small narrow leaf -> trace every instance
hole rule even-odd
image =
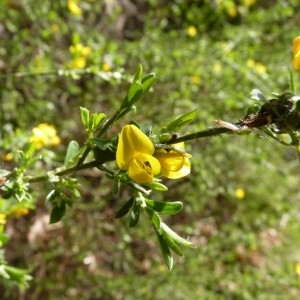
[[[152,183],[148,184],[149,187],[154,190],[161,191],[163,192],[168,190],[168,188],[163,184],[162,183],[153,181]]]
[[[180,248],[176,243],[172,237],[168,234],[166,232],[162,231],[161,234],[162,238],[163,238],[170,249],[174,251],[177,255],[182,256],[184,256],[183,253]]]
[[[143,68],[141,64],[140,63],[136,71],[134,76],[133,81],[136,81],[140,79],[142,75],[143,71]]]
[[[52,208],[50,215],[50,219],[49,223],[51,224],[59,222],[65,215],[66,211],[66,205],[65,203],[61,203],[61,205],[54,205]]]
[[[154,73],[150,73],[152,74],[149,74],[145,76],[141,79],[141,82],[143,89],[144,94],[147,93],[157,79],[156,75]]]
[[[122,103],[122,104],[120,108],[121,110],[125,108],[131,108],[135,102],[136,102],[142,97],[144,92],[142,84],[138,81],[134,81],[129,88],[129,90],[125,98]]]
[[[104,120],[106,117],[107,116],[103,113],[96,113],[94,118],[93,131],[95,131],[100,125]]]
[[[126,106],[130,106],[140,99],[141,98],[143,94],[143,87],[140,82],[137,81],[133,83],[130,88],[127,96],[128,98],[128,105]]]
[[[182,202],[177,201],[173,202],[164,202],[156,201],[148,199],[145,199],[147,206],[153,210],[162,214],[166,214],[170,215],[177,214],[183,207],[183,206]]]
[[[163,232],[164,232],[170,236],[171,236],[173,240],[177,243],[187,247],[192,247],[195,245],[192,242],[185,239],[181,237],[176,233],[169,227],[164,223],[161,223],[161,227]]]
[[[89,122],[90,114],[89,110],[83,107],[80,107],[80,112],[81,120],[83,124],[87,131],[89,128]]]
[[[134,201],[134,202],[130,216],[129,223],[129,227],[132,228],[130,227],[135,227],[137,224],[139,220],[140,214],[140,203],[137,203],[137,201]]]
[[[197,110],[193,110],[193,111],[183,115],[177,119],[166,126],[161,130],[161,133],[176,131],[187,125],[192,121],[193,121],[197,114]]]
[[[134,197],[131,197],[119,210],[116,214],[115,218],[120,218],[124,216],[128,213],[132,206],[134,202]]]
[[[77,141],[73,140],[69,143],[67,150],[66,157],[65,156],[64,166],[70,166],[73,162],[74,164],[74,159],[78,156],[80,151],[79,149],[79,145]]]
[[[169,248],[166,242],[163,238],[157,231],[156,233],[160,247],[161,251],[167,266],[170,271],[173,267],[174,261]]]
[[[148,214],[149,218],[153,225],[156,230],[159,231],[161,230],[161,223],[162,223],[161,219],[157,213],[152,209],[146,206],[145,209]]]
[[[253,104],[255,105],[250,105],[252,106],[248,107],[247,111],[247,115],[254,114],[258,112],[260,112],[258,111],[262,108],[257,104]]]
[[[50,202],[50,203],[54,201],[57,197],[58,196],[58,192],[54,189],[50,191],[46,198],[46,202]]]

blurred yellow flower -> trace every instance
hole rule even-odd
[[[158,160],[160,162],[162,175],[170,179],[175,179],[180,178],[186,176],[190,173],[191,165],[189,160],[192,156],[189,154],[185,153],[185,146],[183,142],[171,145],[179,151],[171,150],[167,150],[162,148],[155,151],[154,155]]]
[[[74,54],[76,56],[82,56],[87,57],[89,56],[91,52],[91,48],[87,46],[83,46],[81,43],[77,43],[79,44],[71,45],[69,48],[70,53]]]
[[[59,30],[60,29],[58,24],[55,23],[51,25],[51,31],[54,32],[58,32]]]
[[[295,271],[298,276],[300,276],[300,262],[297,262],[295,265]]]
[[[249,7],[255,4],[256,2],[256,0],[243,0],[243,6],[248,7]]]
[[[18,217],[25,215],[29,213],[29,209],[28,208],[20,207],[15,209],[10,213],[13,215],[13,216]]]
[[[77,15],[78,16],[82,15],[82,10],[78,4],[79,4],[79,0],[68,0],[67,5],[68,9],[73,15]]]
[[[86,67],[87,63],[87,61],[85,57],[75,57],[77,58],[73,58],[73,60],[71,62],[71,68],[78,69],[82,69]]]
[[[12,160],[13,158],[13,153],[9,152],[7,153],[6,154],[2,156],[3,161],[6,161],[7,162]]]
[[[80,69],[85,68],[87,64],[87,59],[86,59],[91,53],[91,48],[87,46],[83,46],[81,43],[77,43],[79,44],[71,45],[69,48],[70,53],[71,53],[73,58],[71,62],[70,63],[71,68]]]
[[[191,25],[191,27],[190,25],[187,29],[187,35],[191,37],[195,37],[196,36],[198,32],[196,27]]]
[[[297,36],[293,41],[293,59],[292,63],[293,67],[296,71],[300,71],[300,36]]]
[[[222,69],[222,65],[220,63],[216,62],[215,64],[214,62],[213,69],[214,73],[219,74],[221,73]]]
[[[59,145],[61,141],[57,134],[57,132],[54,126],[46,123],[42,123],[32,129],[32,134],[29,140],[29,141],[34,143],[36,149],[40,149],[45,146],[55,146]]]
[[[2,213],[0,213],[0,225],[2,225],[6,224],[6,215]]]
[[[236,17],[238,12],[237,9],[236,5],[233,3],[231,3],[233,4],[229,6],[226,10],[226,11],[229,16],[234,18],[235,17]]]
[[[237,188],[235,191],[235,197],[239,200],[243,200],[245,197],[245,193],[244,189],[240,188]]]
[[[252,59],[248,59],[247,62],[247,66],[250,68],[254,69],[257,73],[264,74],[267,72],[267,67],[261,63],[259,62],[257,62]]]
[[[116,160],[118,167],[122,170],[128,170],[128,174],[130,178],[138,183],[152,183],[154,176],[160,172],[160,165],[158,160],[152,156],[155,149],[152,142],[140,129],[133,125],[125,125],[122,129],[119,138],[116,154]]]
[[[110,64],[106,63],[103,63],[102,67],[102,71],[107,72],[111,71],[112,68]]]
[[[201,81],[202,81],[200,76],[199,75],[195,75],[191,77],[191,81],[193,84],[197,84],[196,85],[201,83]]]

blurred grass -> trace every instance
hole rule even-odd
[[[236,4],[239,13],[234,17],[229,15],[225,5],[218,8],[209,1],[156,1],[132,2],[139,13],[127,17],[124,27],[120,29],[115,26],[126,13],[116,6],[110,12],[103,2],[79,1],[83,16],[74,16],[67,8],[65,1],[13,1],[5,0],[0,15],[0,66],[1,151],[11,151],[24,136],[28,136],[32,127],[41,122],[53,123],[57,127],[65,145],[75,137],[84,142],[84,134],[79,122],[79,105],[110,114],[118,106],[128,87],[128,75],[133,73],[139,62],[147,72],[155,72],[159,79],[154,88],[137,107],[137,114],[132,117],[144,126],[151,125],[157,129],[180,115],[195,108],[199,110],[197,119],[188,130],[192,131],[214,126],[214,119],[237,121],[252,102],[247,98],[252,88],[258,88],[268,95],[288,90],[288,78],[291,65],[291,41],[298,34],[299,8],[298,1],[267,1],[248,8],[234,1],[222,1]],[[165,195],[154,194],[153,199],[180,200],[185,204],[181,214],[168,220],[182,236],[188,236],[197,244],[197,249],[185,249],[185,259],[177,258],[174,269],[170,272],[165,267],[149,224],[142,220],[137,228],[128,230],[125,220],[114,220],[114,214],[129,195],[124,190],[119,198],[111,195],[111,182],[97,174],[83,171],[81,180],[84,197],[78,202],[59,226],[47,226],[42,221],[48,213],[45,207],[43,185],[37,191],[37,210],[24,218],[11,220],[7,227],[11,235],[7,257],[8,261],[15,266],[31,268],[34,279],[29,291],[21,292],[2,286],[4,299],[144,299],[193,299],[300,299],[299,279],[294,269],[296,263],[300,261],[298,168],[299,163],[294,152],[255,132],[248,136],[226,136],[192,142],[188,146],[188,152],[193,154],[192,176],[176,182],[167,182],[169,190]],[[61,76],[43,76],[16,78],[10,74],[18,72],[45,72],[67,67],[73,58],[68,47],[79,43],[91,48],[91,54],[87,58],[87,67],[107,68],[122,75],[123,80],[108,80],[88,74],[77,79]],[[239,201],[234,192],[243,188],[246,197]],[[197,32],[196,36],[188,36],[188,26],[194,26]],[[38,224],[42,231],[35,233],[33,224]]]

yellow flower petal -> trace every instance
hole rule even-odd
[[[243,200],[245,197],[245,190],[241,188],[237,188],[235,191],[235,197],[239,200]]]
[[[161,173],[166,177],[170,179],[175,179],[183,177],[188,175],[190,172],[191,165],[189,159],[192,156],[186,153],[182,153],[182,154],[174,150],[168,151],[164,149],[160,149],[155,152],[154,156],[158,159],[161,165]],[[178,144],[171,145],[173,146],[184,152],[184,143],[180,143]]]
[[[154,175],[158,174],[160,171],[160,164],[158,160],[152,156],[147,154],[140,154],[135,157],[134,157],[130,163],[128,173],[129,177],[135,181],[135,182],[143,184],[146,183],[151,183],[153,180]]]
[[[293,67],[296,71],[300,71],[300,35],[293,40],[293,59],[292,63]]]
[[[300,264],[298,261],[295,265],[295,271],[298,276],[300,276]]]
[[[116,159],[118,167],[123,170],[128,170],[131,162],[133,158],[140,154],[145,154],[152,155],[154,151],[154,146],[152,142],[140,129],[133,125],[125,125],[122,129],[119,138],[116,154]]]
[[[300,36],[296,37],[293,41],[293,52],[294,56],[298,55],[296,54],[299,53],[300,49]]]

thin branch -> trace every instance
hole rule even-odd
[[[214,136],[226,133],[231,133],[235,132],[227,128],[221,127],[212,127],[214,128],[209,128],[205,130],[200,131],[182,136],[177,137],[177,136],[172,137],[167,143],[168,144],[173,144],[186,141],[198,139],[210,136]]]

